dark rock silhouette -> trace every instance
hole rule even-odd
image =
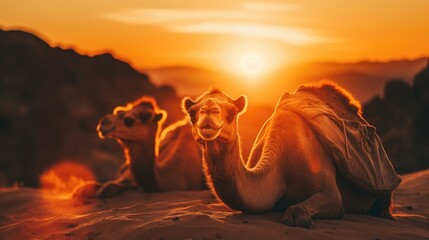
[[[376,126],[379,134],[390,157],[398,172],[402,173],[414,171],[429,167],[429,69],[429,63],[428,66],[415,76],[412,86],[406,82],[398,79],[392,80],[385,85],[384,92],[384,98],[376,97],[364,105],[364,116],[370,123]]]
[[[142,95],[150,95],[155,97],[161,108],[166,109],[169,115],[167,124],[182,118],[183,115],[180,110],[180,101],[173,88],[167,86],[157,87],[150,82],[147,75],[138,72],[126,63],[116,59],[110,54],[104,54],[92,57],[81,55],[72,50],[51,47],[41,39],[32,34],[20,31],[0,31],[0,169],[0,184],[7,185],[18,182],[28,186],[38,186],[39,175],[51,165],[61,160],[71,160],[84,163],[92,168],[100,181],[104,181],[115,173],[122,162],[122,152],[116,144],[98,139],[95,129],[98,118],[111,111],[115,106],[127,103]]]
[[[416,113],[414,121],[414,127],[416,134],[415,138],[416,152],[416,157],[419,164],[425,168],[429,168],[429,59],[428,64],[426,68],[422,72],[418,73],[414,79],[414,91],[416,98],[418,102]]]

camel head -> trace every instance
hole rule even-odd
[[[245,96],[241,96],[234,100],[223,92],[215,89],[204,94],[194,101],[192,99],[188,98],[183,99],[182,106],[185,112],[189,115],[192,126],[192,131],[195,139],[200,143],[217,140],[228,142],[234,140],[237,136],[237,118],[241,113],[245,112],[247,100]]]
[[[115,108],[112,114],[109,114],[100,119],[97,128],[98,136],[103,139],[108,138],[115,139],[122,142],[125,141],[132,141],[130,142],[142,141],[156,137],[166,116],[166,112],[159,109],[154,99],[149,97],[143,97],[125,106],[119,106]]]

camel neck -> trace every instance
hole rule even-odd
[[[156,139],[155,137],[148,141],[146,141],[127,143],[127,147],[125,149],[125,156],[129,165],[135,181],[138,186],[144,191],[148,191],[149,192],[157,190],[157,183],[155,171],[156,164],[155,163],[157,157],[156,148]]]
[[[210,186],[215,192],[218,198],[231,208],[235,210],[242,210],[243,205],[242,202],[242,197],[239,192],[237,185],[241,177],[246,174],[246,168],[242,162],[241,147],[238,138],[237,138],[231,142],[210,141],[205,143],[204,157],[205,171],[206,176],[211,186]]]

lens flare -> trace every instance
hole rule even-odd
[[[68,160],[64,160],[56,164],[44,172],[40,177],[40,182],[42,188],[51,192],[61,194],[72,194],[75,188],[87,181],[91,181],[96,180],[92,172],[89,168],[82,164]]]

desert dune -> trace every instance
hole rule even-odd
[[[395,221],[368,216],[347,214],[340,220],[316,220],[312,229],[292,227],[280,223],[282,212],[271,212],[264,214],[246,214],[231,210],[217,201],[208,191],[192,191],[156,193],[144,193],[137,191],[128,191],[119,196],[105,200],[93,199],[89,200],[71,199],[69,195],[61,195],[46,191],[26,188],[5,188],[0,191],[0,239],[248,239],[385,239],[429,239],[429,170],[403,175],[403,183],[394,192],[394,210],[397,220]]]

